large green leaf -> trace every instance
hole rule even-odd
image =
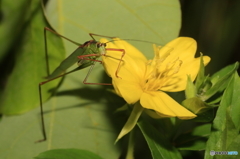
[[[91,39],[87,33],[93,33],[108,36],[117,36],[124,39],[131,39],[151,41],[162,45],[177,37],[179,33],[181,22],[180,18],[181,16],[179,2],[176,0],[147,0],[143,1],[133,0],[102,1],[100,2],[96,0],[88,1],[80,1],[76,0],[66,1],[51,0],[47,8],[47,16],[51,25],[60,33],[78,42],[83,42]],[[145,55],[149,57],[153,57],[153,50],[151,44],[147,50],[143,42],[134,43],[137,47],[143,50]],[[71,49],[69,49],[70,53]]]
[[[31,12],[31,17],[28,22],[24,30],[22,30],[24,36],[22,38],[18,46],[14,59],[9,59],[14,62],[13,70],[7,79],[6,85],[4,86],[4,90],[1,97],[0,104],[0,113],[8,115],[17,114],[23,113],[32,109],[39,106],[38,84],[47,76],[44,46],[44,38],[43,29],[47,24],[44,19],[41,9],[40,1],[36,0],[30,2],[30,6],[25,8]],[[61,39],[55,36],[50,35],[49,33],[48,38],[50,39],[48,44],[49,52],[50,53],[49,58],[51,70],[58,65],[60,61],[64,58],[64,51]],[[58,84],[57,80],[50,83],[43,87],[43,97],[45,101],[52,93],[48,91]]]
[[[18,40],[20,34],[21,34],[25,24],[29,19],[30,15],[31,12],[27,9],[25,9],[29,6],[30,0],[23,0],[13,1],[5,0],[1,0],[0,9],[1,14],[0,25],[0,41],[1,45],[0,50],[0,62],[6,54],[9,48],[10,50],[12,45]]]
[[[42,153],[38,155],[38,156],[34,158],[37,159],[47,159],[51,158],[60,159],[102,159],[102,158],[95,154],[85,150],[73,149],[53,149],[55,150],[50,150]]]
[[[114,145],[117,135],[120,131],[119,122],[120,120],[122,126],[125,121],[122,121],[122,117],[116,116],[113,112],[117,106],[114,102],[119,103],[118,106],[124,103],[119,97],[107,91],[102,91],[102,89],[89,86],[88,88],[76,89],[67,84],[59,90],[58,96],[53,98],[45,104],[44,110],[44,115],[47,134],[47,141],[39,143],[34,142],[42,138],[41,127],[40,121],[39,108],[37,108],[30,112],[19,116],[3,117],[0,126],[1,133],[0,140],[0,158],[9,159],[17,158],[18,159],[23,159],[35,157],[40,153],[47,150],[73,148],[89,150],[104,158],[118,158],[120,155],[119,148],[121,141],[116,145]],[[79,74],[74,77],[70,77],[66,79],[65,83],[77,82],[81,86],[84,85],[75,80]],[[99,96],[98,97],[90,96],[94,92],[98,92]],[[106,97],[110,98],[107,100],[104,98]]]

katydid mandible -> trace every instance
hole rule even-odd
[[[107,85],[111,85],[113,84],[105,83],[88,83],[87,80],[96,62],[102,63],[102,61],[98,59],[101,56],[107,56],[110,58],[112,57],[108,55],[106,55],[106,51],[116,51],[121,52],[121,55],[119,59],[119,63],[115,74],[117,78],[118,76],[118,71],[121,64],[123,58],[125,54],[125,50],[123,49],[106,48],[107,43],[102,43],[98,41],[95,40],[93,36],[97,36],[109,38],[113,39],[115,37],[111,37],[94,34],[91,33],[89,34],[93,40],[88,41],[83,44],[81,44],[71,40],[68,38],[54,31],[49,28],[45,27],[44,30],[44,34],[45,54],[47,70],[47,74],[46,81],[40,82],[38,86],[39,87],[39,91],[41,119],[42,127],[43,139],[36,141],[37,142],[41,142],[46,140],[47,138],[44,121],[43,114],[43,105],[41,87],[45,84],[56,79],[84,68],[91,66],[84,80],[83,81],[84,84]],[[50,74],[48,57],[47,40],[46,35],[47,31],[49,31],[64,39],[73,43],[74,44],[78,45],[78,48],[70,55],[64,60],[60,63],[60,65]],[[65,71],[75,63],[78,63],[78,67],[70,71],[65,73]]]

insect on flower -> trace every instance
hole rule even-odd
[[[90,68],[83,82],[84,84],[103,85],[111,85],[113,84],[105,83],[91,83],[87,82],[87,80],[96,62],[103,63],[101,62],[103,61],[99,60],[100,56],[106,56],[106,58],[113,58],[109,55],[105,55],[107,51],[112,51],[117,54],[114,58],[119,61],[119,66],[117,66],[115,71],[115,75],[118,79],[118,72],[120,64],[125,54],[125,50],[120,48],[106,48],[108,42],[104,43],[95,40],[93,36],[97,36],[109,38],[114,39],[114,37],[111,37],[94,34],[90,33],[89,35],[91,36],[93,40],[88,41],[83,44],[81,44],[71,40],[68,38],[54,31],[49,28],[45,27],[44,30],[45,53],[46,59],[47,72],[47,76],[46,79],[48,80],[39,83],[39,91],[40,105],[41,117],[42,127],[43,139],[36,141],[37,142],[45,141],[47,137],[46,136],[43,114],[43,110],[42,91],[41,87],[45,84],[61,77],[74,72],[85,68],[90,66]],[[48,31],[55,34],[60,37],[77,45],[78,47],[75,51],[64,60],[63,60],[57,68],[50,74],[48,58],[48,54],[47,41],[46,35],[47,31]],[[75,63],[77,63],[78,67],[70,71],[66,72],[65,71]],[[116,52],[120,52],[120,54],[118,53]]]

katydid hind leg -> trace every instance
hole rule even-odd
[[[48,31],[62,38],[63,38],[68,41],[73,43],[74,44],[78,45],[76,46],[80,46],[83,45],[79,43],[69,39],[69,38],[66,37],[62,35],[51,29],[47,27],[44,27],[44,30],[47,31]]]
[[[42,142],[42,141],[46,141],[47,138],[46,133],[44,119],[43,114],[44,116],[43,112],[43,108],[42,104],[43,106],[42,97],[42,93],[41,86],[44,84],[40,83],[39,83],[38,87],[39,91],[39,95],[40,105],[40,110],[41,124],[42,129],[43,139],[42,139],[35,141],[35,143]]]
[[[47,72],[47,78],[50,74],[49,61],[48,56],[48,52],[47,41],[46,30],[46,26],[44,29],[44,39],[45,53],[46,69],[48,70],[46,70]]]

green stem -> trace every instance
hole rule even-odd
[[[128,149],[127,150],[126,159],[134,159],[134,128],[129,134]]]

